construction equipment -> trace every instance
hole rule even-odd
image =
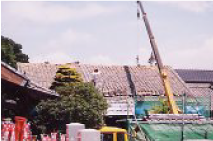
[[[84,124],[76,123],[69,123],[71,124],[66,124],[66,136],[67,140],[72,141],[83,141],[87,140],[96,141],[128,141],[127,132],[127,130],[115,127],[106,126],[102,126],[102,128],[98,130],[92,129],[85,129],[85,125]]]
[[[124,129],[114,127],[104,126],[99,130],[101,133],[101,141],[128,141],[127,135],[127,131]]]
[[[150,42],[157,64],[160,74],[162,81],[164,86],[165,94],[166,95],[168,99],[168,103],[171,115],[172,114],[177,114],[181,113],[181,112],[178,107],[174,99],[174,96],[171,89],[169,81],[168,75],[165,68],[164,67],[160,56],[156,42],[153,34],[148,20],[142,4],[140,1],[137,1],[137,3],[142,14],[142,15],[145,25],[150,41]],[[139,10],[137,15],[140,16]]]

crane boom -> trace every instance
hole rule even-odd
[[[165,92],[166,97],[167,95],[168,100],[168,104],[170,109],[170,113],[173,114],[178,114],[179,112],[178,106],[177,105],[174,99],[174,95],[173,95],[169,80],[167,73],[163,65],[158,49],[155,39],[150,26],[147,16],[146,11],[145,13],[142,3],[143,2],[137,1],[137,3],[141,11],[142,15],[144,21],[148,36],[149,36],[150,42],[157,64],[160,74],[163,84]]]

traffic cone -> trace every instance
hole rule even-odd
[[[15,119],[15,141],[23,141],[23,140],[24,134],[23,136],[24,130],[23,132],[24,125],[27,120],[26,118],[18,116],[16,116]]]

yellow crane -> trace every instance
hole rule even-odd
[[[150,26],[149,22],[147,18],[147,14],[145,12],[142,3],[143,2],[137,1],[138,6],[142,14],[142,17],[144,21],[145,25],[150,41],[151,46],[156,60],[159,71],[163,84],[165,92],[166,97],[167,95],[168,101],[168,105],[170,109],[170,113],[173,114],[177,114],[181,113],[181,112],[178,107],[174,99],[174,95],[173,95],[169,80],[167,71],[166,70],[163,65],[158,49],[154,36],[150,27]],[[141,13],[138,13],[138,17],[140,14]]]
[[[179,109],[175,101],[170,84],[167,71],[163,65],[158,49],[154,36],[150,27],[150,25],[143,7],[142,2],[138,1],[137,2],[137,6],[138,4],[141,14],[142,12],[142,17],[144,21],[145,25],[152,49],[153,52],[156,60],[160,75],[164,88],[166,97],[168,98],[168,105],[170,110],[170,114],[175,114],[177,115],[183,113]],[[126,136],[128,135],[127,130],[114,127],[110,127],[104,126],[101,130],[100,128],[101,136],[101,141],[128,141],[128,137]],[[200,119],[196,116],[195,118],[193,115],[184,115],[182,114],[183,119],[184,118],[191,119]],[[137,132],[135,128],[135,133],[132,135],[130,135],[134,138],[136,138],[136,134]],[[158,117],[161,118],[162,118],[160,114]],[[142,131],[141,130],[139,127],[138,131]],[[136,119],[135,119],[136,121],[138,120]],[[168,116],[170,115],[165,115]],[[143,139],[138,139],[141,140]]]
[[[168,102],[171,114],[178,114],[179,112],[179,110],[174,98],[170,85],[168,77],[166,70],[163,65],[155,40],[154,36],[152,32],[147,18],[142,3],[139,1],[137,1],[137,3],[140,9],[142,14],[143,14],[143,18],[149,37],[152,49],[157,63],[160,74],[164,87],[165,93],[168,98]],[[101,130],[100,128],[101,136],[101,141],[128,141],[127,132],[125,129],[122,129],[114,127],[110,127],[104,126]]]

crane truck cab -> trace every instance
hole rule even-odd
[[[99,130],[101,133],[101,141],[128,141],[127,135],[127,131],[124,129],[119,128],[115,127],[103,126],[105,127],[103,127]]]

